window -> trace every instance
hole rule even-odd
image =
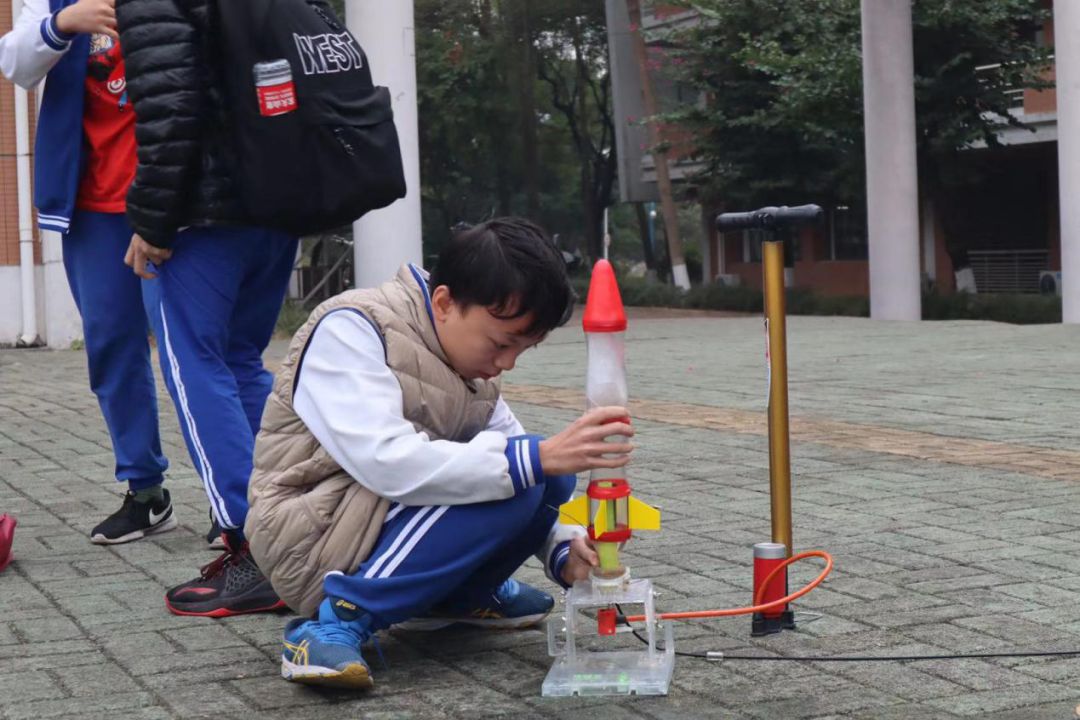
[[[865,210],[854,206],[839,205],[831,209],[829,213],[829,252],[828,256],[830,260],[865,260],[868,256],[868,251]]]
[[[755,229],[743,231],[743,263],[759,263],[763,260],[761,246],[763,242],[779,239],[784,239],[784,250],[785,266],[792,267],[795,261],[801,260],[801,243],[795,233],[783,231],[782,238],[772,231]]]

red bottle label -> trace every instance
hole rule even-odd
[[[294,111],[297,106],[294,83],[290,80],[271,85],[257,86],[257,90],[260,114],[264,116],[275,116]]]

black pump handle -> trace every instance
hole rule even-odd
[[[801,226],[819,223],[824,216],[824,211],[820,206],[812,204],[793,207],[782,206],[778,207],[771,206],[748,212],[741,212],[723,213],[717,216],[716,221],[717,228],[720,232],[748,229],[772,229]]]

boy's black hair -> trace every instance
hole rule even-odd
[[[456,226],[449,241],[442,251],[430,276],[430,287],[447,286],[454,301],[463,308],[478,304],[487,308],[497,317],[511,320],[532,313],[532,321],[523,333],[528,336],[543,334],[566,323],[573,311],[574,295],[567,276],[564,258],[543,229],[528,220],[516,217],[493,218],[475,226]]]

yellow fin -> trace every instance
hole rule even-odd
[[[629,525],[631,529],[638,530],[660,530],[660,511],[657,509],[631,496],[628,500]]]
[[[567,525],[586,526],[588,519],[588,498],[584,494],[558,507],[559,509],[559,522]]]

